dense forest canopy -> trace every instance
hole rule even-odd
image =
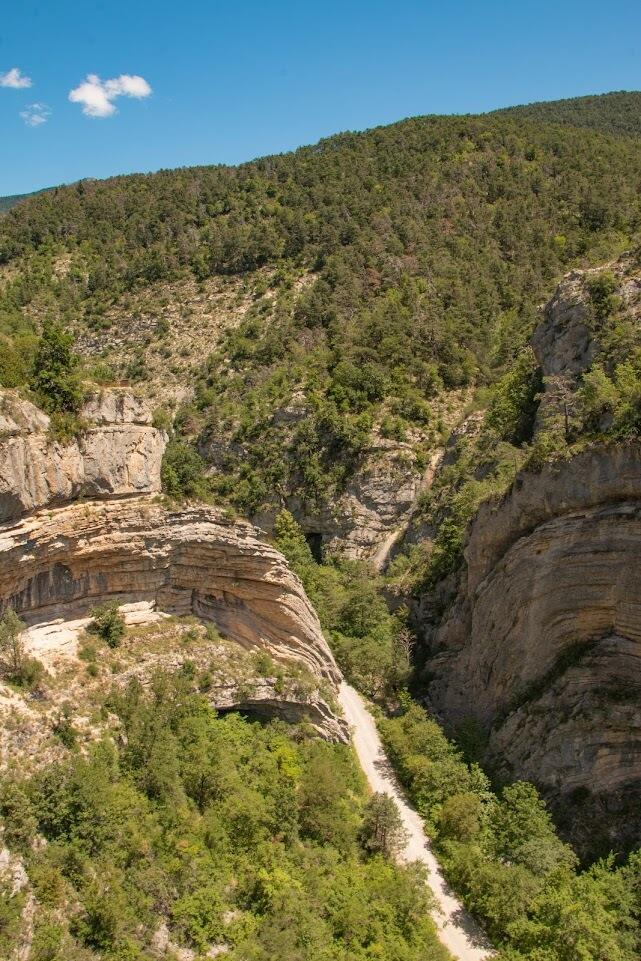
[[[555,101],[540,102],[507,108],[496,113],[515,114],[530,119],[545,122],[552,122],[622,134],[637,135],[641,134],[641,95],[637,92],[618,91],[606,94],[585,96]]]

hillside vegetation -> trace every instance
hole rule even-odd
[[[541,304],[569,267],[606,261],[637,242],[641,225],[641,96],[618,94],[467,117],[423,117],[359,134],[345,133],[287,155],[264,158],[235,168],[205,167],[79,183],[24,200],[0,220],[0,384],[28,391],[48,410],[61,441],[77,431],[82,380],[128,381],[159,399],[155,422],[171,433],[163,470],[164,491],[172,498],[217,498],[249,516],[295,493],[304,509],[330,507],[361,465],[372,436],[408,441],[423,468],[457,415],[471,423],[412,520],[435,539],[429,557],[420,546],[394,560],[384,582],[361,563],[327,555],[318,563],[294,517],[281,511],[273,524],[277,543],[301,578],[347,678],[391,713],[380,724],[389,755],[430,830],[451,882],[494,938],[504,961],[634,961],[641,946],[641,865],[638,852],[620,864],[612,855],[580,871],[575,853],[558,837],[542,800],[530,784],[492,785],[476,762],[483,755],[483,731],[461,729],[457,747],[409,696],[415,643],[398,592],[434,589],[433,616],[441,616],[439,587],[459,565],[466,524],[481,500],[506,486],[522,463],[535,467],[553,451],[531,443],[541,375],[527,342]],[[34,917],[31,961],[129,961],[156,957],[158,931],[197,959],[223,947],[238,961],[440,958],[422,878],[411,868],[397,868],[368,831],[375,817],[348,748],[317,743],[274,722],[264,727],[212,713],[192,669],[185,664],[172,679],[159,675],[146,691],[135,684],[94,704],[92,744],[75,743],[71,708],[55,735],[69,737],[62,758],[33,773],[12,769],[0,787],[3,839],[28,872],[23,888],[0,890],[0,953],[21,943],[30,914]],[[583,390],[577,434],[630,428],[629,395],[638,398],[638,372],[621,369],[619,328],[627,330],[605,274],[593,290],[598,323],[617,343]]]
[[[167,308],[166,285],[193,278],[205,287],[213,278],[246,277],[254,303],[228,329],[200,370],[195,397],[178,421],[179,432],[199,440],[202,454],[209,440],[227,452],[217,491],[245,513],[255,513],[275,490],[296,491],[312,503],[331,501],[357,467],[373,427],[398,438],[417,428],[429,448],[442,426],[432,412],[434,398],[454,389],[492,381],[526,342],[539,306],[558,276],[574,263],[604,259],[626,247],[640,226],[641,153],[635,138],[615,136],[622,107],[618,98],[604,97],[591,107],[592,129],[528,119],[528,110],[477,117],[424,117],[358,134],[342,134],[287,155],[264,158],[235,168],[197,168],[87,182],[54,190],[20,204],[0,223],[0,255],[6,278],[0,300],[0,330],[13,356],[3,379],[27,380],[35,329],[46,315],[58,316],[77,331],[118,331],[119,319],[135,330],[137,314],[117,309],[146,291],[157,290],[157,327],[142,337],[136,357],[119,368],[117,356],[99,376],[132,379],[144,386],[148,373],[147,359],[164,341],[171,365],[171,328],[162,321]],[[294,398],[305,398],[299,423],[277,416]],[[550,118],[557,122],[570,107],[557,107]]]
[[[20,202],[34,196],[44,191],[36,191],[30,193],[10,195],[0,197],[0,213],[5,213]]]
[[[585,96],[569,99],[534,103],[505,109],[495,113],[507,115],[511,114],[537,121],[558,123],[578,127],[582,127],[619,134],[636,135],[641,134],[641,93],[621,91],[606,94]]]

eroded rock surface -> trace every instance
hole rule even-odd
[[[260,532],[248,523],[228,521],[221,510],[202,508],[167,511],[152,495],[160,491],[160,466],[166,438],[152,426],[147,408],[127,393],[107,392],[89,398],[81,415],[88,426],[78,440],[64,446],[49,436],[49,417],[11,391],[0,394],[0,610],[11,605],[44,642],[50,656],[58,638],[61,648],[68,647],[92,609],[105,601],[171,614],[192,615],[215,624],[223,636],[246,650],[262,651],[281,664],[297,663],[307,668],[320,686],[335,689],[340,676],[316,616],[299,581],[280,553],[260,539]],[[263,688],[235,705],[258,713],[277,714],[288,720],[308,720],[318,732],[331,739],[347,739],[346,727],[318,689],[307,696],[282,696],[265,681]],[[220,707],[227,709],[234,705],[230,687],[221,697]]]
[[[0,598],[29,623],[76,616],[102,602],[115,599],[124,604],[154,599],[158,608],[169,613],[197,615],[214,622],[222,634],[247,648],[265,648],[275,660],[299,659],[321,676],[337,681],[338,673],[320,629],[319,622],[300,584],[278,552],[258,539],[252,525],[226,521],[220,511],[194,508],[172,513],[147,499],[117,502],[74,504],[28,517],[0,531]]]
[[[80,437],[69,443],[59,443],[50,436],[50,417],[12,391],[0,391],[0,523],[12,520],[25,513],[80,497],[111,497],[157,493],[160,489],[160,466],[165,444],[163,434],[152,426],[150,414],[143,404],[127,393],[105,391],[90,397],[80,415],[87,426]]]
[[[602,845],[637,844],[641,833],[641,580],[641,442],[613,441],[593,444],[574,456],[550,462],[539,472],[522,472],[504,497],[483,503],[468,529],[464,565],[455,599],[438,628],[428,632],[431,705],[452,727],[471,717],[489,734],[488,757],[502,775],[534,780],[557,803],[571,798],[575,823],[570,832],[589,849],[588,825],[598,822],[607,834]],[[599,354],[590,336],[585,276],[573,272],[558,289],[535,336],[535,346],[545,374],[550,414],[562,393],[575,391],[578,377]],[[639,296],[641,285],[620,267],[621,298]],[[590,811],[600,815],[590,822]]]

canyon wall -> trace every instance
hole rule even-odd
[[[465,562],[456,596],[437,629],[428,633],[431,707],[454,728],[472,717],[488,735],[487,757],[501,777],[526,778],[538,784],[565,815],[576,821],[568,830],[588,849],[595,838],[588,836],[598,821],[605,835],[597,842],[605,847],[638,843],[641,825],[641,441],[605,438],[577,446],[536,471],[521,472],[505,496],[482,504],[467,531]],[[592,332],[585,275],[574,272],[563,282],[548,307],[532,341],[547,387],[539,409],[538,430],[545,429],[563,410],[581,375],[600,354],[598,341]],[[641,287],[625,262],[614,267],[621,301],[637,318]]]
[[[109,391],[94,394],[86,402],[79,417],[84,426],[81,435],[64,444],[52,437],[50,417],[12,391],[0,391],[0,523],[11,520],[25,513],[82,497],[115,497],[134,494],[152,494],[160,491],[160,466],[165,444],[162,433],[152,426],[151,414],[141,402],[128,393]]]

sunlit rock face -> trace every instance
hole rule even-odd
[[[69,623],[87,617],[91,609],[105,601],[147,606],[150,610],[183,615],[192,614],[215,624],[222,635],[247,650],[266,651],[277,663],[299,662],[331,691],[341,677],[301,584],[279,552],[260,539],[260,532],[248,523],[229,521],[220,510],[193,507],[175,511],[167,510],[152,496],[160,490],[160,467],[165,437],[151,426],[151,416],[141,403],[128,395],[107,393],[90,399],[82,414],[89,426],[78,440],[64,446],[50,437],[48,417],[32,405],[9,392],[2,395],[0,431],[1,506],[0,541],[0,608],[13,607],[31,627],[58,621]],[[281,698],[266,688],[246,710],[293,719],[307,719],[320,734],[335,739],[346,739],[345,725],[318,693],[308,699]],[[232,707],[227,694],[221,707]]]
[[[50,417],[12,391],[0,391],[0,523],[46,506],[60,504],[79,497],[115,497],[159,492],[160,488],[160,466],[165,444],[163,434],[152,426],[150,413],[143,404],[131,395],[123,392],[105,392],[91,396],[79,415],[85,427],[80,436],[69,443],[56,442],[50,435]]]

